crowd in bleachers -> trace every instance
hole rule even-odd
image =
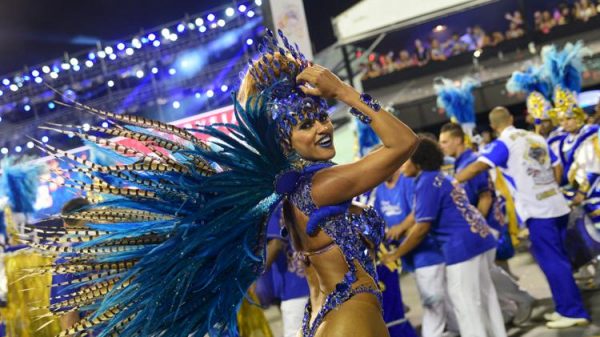
[[[588,0],[578,0],[572,6],[565,2],[564,2],[549,10],[539,10],[534,12],[533,19],[535,30],[547,34],[551,32],[553,28],[571,23],[576,21],[585,22],[589,21],[593,17],[597,15],[600,10],[600,1]]]

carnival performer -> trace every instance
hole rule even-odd
[[[532,253],[547,278],[556,307],[556,312],[545,317],[549,320],[547,328],[561,328],[588,324],[590,318],[584,307],[580,294],[572,275],[572,269],[565,249],[563,240],[570,210],[556,183],[552,167],[559,164],[558,160],[550,150],[545,140],[541,136],[531,132],[515,128],[510,112],[505,107],[497,107],[490,112],[489,117],[491,126],[500,137],[483,151],[477,161],[469,165],[456,175],[457,181],[463,183],[491,168],[498,167],[511,183],[517,212],[521,220],[525,222],[529,228]]]
[[[283,201],[286,227],[296,250],[302,255],[306,268],[311,295],[303,317],[302,336],[389,336],[383,320],[373,253],[383,235],[383,220],[371,209],[361,209],[349,204],[352,198],[375,187],[392,174],[410,155],[419,140],[409,128],[379,106],[369,95],[358,93],[325,68],[310,64],[281,32],[278,37],[269,31],[259,49],[262,55],[245,72],[235,104],[236,124],[210,125],[197,130],[188,130],[135,116],[119,115],[94,109],[76,102],[71,106],[111,119],[122,127],[91,127],[92,131],[109,136],[122,136],[139,142],[153,152],[147,155],[96,136],[77,132],[77,126],[58,126],[59,132],[70,132],[118,152],[138,157],[138,162],[129,165],[99,166],[40,142],[37,146],[80,164],[76,169],[96,178],[116,178],[122,185],[78,181],[66,183],[76,188],[112,194],[118,198],[94,204],[65,216],[85,220],[88,231],[68,233],[72,238],[86,241],[72,248],[62,247],[62,257],[77,254],[78,259],[51,267],[54,272],[88,271],[87,276],[73,282],[84,285],[81,294],[64,302],[63,308],[82,308],[93,311],[64,334],[74,334],[98,327],[100,337],[116,334],[120,336],[172,336],[236,334],[236,309],[248,288],[262,272],[266,239],[266,218],[277,204]],[[381,149],[352,164],[334,166],[333,127],[328,115],[326,99],[336,99],[350,106],[357,117],[372,127],[384,144]],[[207,144],[192,133],[198,132],[214,138],[215,142]]]
[[[415,248],[429,232],[441,248],[445,260],[448,293],[458,321],[460,335],[464,337],[507,336],[495,289],[491,279],[488,255],[495,254],[496,241],[491,233],[482,215],[470,204],[462,187],[452,185],[451,178],[440,171],[444,155],[436,142],[423,137],[414,154],[403,168],[403,174],[415,178],[415,207],[414,215],[416,224],[410,229],[406,238],[400,245],[397,250],[388,256],[388,260],[400,257]]]

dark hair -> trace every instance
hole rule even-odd
[[[453,138],[454,137],[459,138],[464,141],[465,135],[465,134],[462,128],[459,124],[455,123],[448,123],[444,125],[443,125],[440,132],[442,133],[447,132],[449,132]]]
[[[412,156],[411,160],[415,165],[419,166],[421,170],[428,171],[435,171],[439,170],[443,164],[444,160],[444,155],[437,142],[428,138],[420,137],[420,142]]]
[[[82,197],[78,197],[70,200],[64,204],[61,210],[61,215],[67,215],[82,208],[91,204],[87,199]],[[70,226],[75,226],[79,224],[81,220],[71,219],[63,219],[65,225]]]

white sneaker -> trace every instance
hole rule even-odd
[[[583,318],[577,318],[561,317],[560,319],[554,320],[546,323],[546,327],[552,329],[559,329],[572,327],[577,326],[582,326],[587,325],[590,323],[587,319]]]
[[[545,313],[543,316],[543,318],[547,321],[555,321],[560,319],[564,317],[563,316],[556,312],[551,312],[553,313]]]

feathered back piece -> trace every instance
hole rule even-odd
[[[544,47],[541,53],[545,73],[551,81],[553,87],[559,86],[574,93],[580,93],[582,85],[582,73],[584,68],[583,61],[583,57],[591,55],[591,51],[585,47],[581,40],[576,43],[567,43],[563,49],[559,51],[554,45]]]
[[[479,81],[468,77],[463,79],[459,85],[455,84],[452,80],[445,78],[436,78],[434,81],[434,89],[437,95],[437,106],[445,110],[447,116],[452,120],[460,124],[468,135],[472,137],[472,131],[475,125],[475,113],[474,98],[471,90],[480,85]]]
[[[552,88],[553,86],[551,81],[544,73],[544,67],[538,67],[530,66],[524,72],[518,71],[513,72],[509,80],[507,81],[506,86],[507,91],[512,94],[521,93],[528,95],[534,92],[538,92],[547,100],[552,100]]]
[[[15,159],[7,157],[0,162],[0,166],[2,169],[0,180],[0,197],[4,196],[8,198],[8,203],[14,213],[32,213],[37,199],[37,193],[40,182],[40,177],[43,171],[43,166],[29,163],[25,164],[17,164]]]
[[[53,125],[49,128],[62,133],[74,132],[81,137],[116,153],[135,159],[134,163],[99,164],[77,157],[44,143],[36,142],[39,148],[73,164],[71,171],[93,176],[92,183],[66,179],[64,184],[78,190],[112,194],[115,198],[64,214],[62,218],[79,221],[79,225],[44,229],[45,234],[60,235],[51,243],[30,243],[36,247],[57,254],[62,260],[41,271],[71,275],[71,280],[54,286],[66,287],[63,292],[54,298],[50,310],[61,313],[77,310],[90,313],[72,328],[63,332],[61,336],[79,336],[94,330],[94,336],[145,336],[186,337],[193,333],[197,336],[237,336],[236,311],[247,289],[262,271],[265,247],[265,222],[271,209],[283,197],[274,191],[278,174],[293,170],[294,163],[285,156],[278,137],[280,120],[271,114],[275,98],[284,100],[278,80],[271,86],[263,86],[257,96],[246,98],[244,106],[234,99],[236,124],[221,124],[208,126],[198,130],[189,130],[136,116],[118,115],[73,102],[73,107],[114,121],[109,128],[92,126],[93,135],[76,132],[80,127],[71,125]],[[110,141],[115,136],[125,137],[147,148],[149,155]],[[195,131],[217,139],[214,144],[206,144],[194,135]]]
[[[368,154],[376,145],[380,144],[380,139],[369,125],[361,122],[357,120],[357,130],[358,150],[358,154],[360,158],[361,158]]]

